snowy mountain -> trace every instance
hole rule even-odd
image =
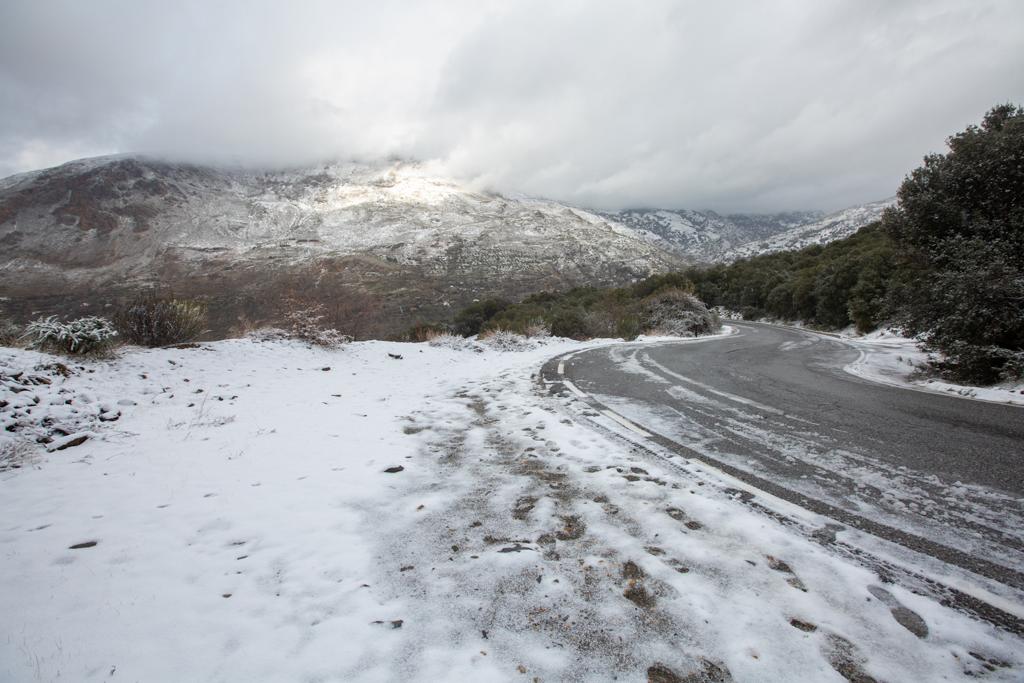
[[[478,192],[409,162],[386,165],[338,164],[276,172],[229,170],[169,163],[137,157],[103,157],[0,180],[0,290],[7,313],[21,318],[41,312],[67,313],[70,305],[106,306],[147,286],[157,285],[183,296],[205,296],[215,299],[213,327],[222,332],[272,317],[285,296],[322,302],[358,335],[394,332],[417,320],[435,320],[479,297],[498,295],[513,298],[541,290],[585,284],[615,284],[682,265],[684,261],[631,229],[592,213],[553,202]]]
[[[724,260],[732,260],[777,251],[799,249],[816,244],[823,244],[850,236],[863,226],[881,219],[883,211],[894,204],[897,199],[893,198],[845,209],[767,237],[763,239],[751,241],[729,250],[724,255]]]
[[[763,239],[822,217],[818,212],[797,212],[772,215],[745,215],[723,216],[711,211],[698,211],[683,209],[629,209],[616,213],[604,213],[604,217],[645,234],[649,240],[684,256],[690,260],[704,262],[719,261],[728,250],[756,239]]]
[[[601,214],[606,218],[642,233],[653,243],[675,252],[691,261],[704,262],[728,261],[757,254],[825,243],[848,236],[861,227],[880,218],[882,210],[895,201],[892,199],[847,209],[827,215],[819,211],[801,211],[772,214],[738,214],[723,216],[711,211],[652,209],[631,209],[616,213]]]

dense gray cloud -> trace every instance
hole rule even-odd
[[[280,166],[333,158],[405,157],[436,160],[447,172],[495,189],[547,196],[592,207],[663,206],[739,211],[838,207],[890,196],[906,171],[997,102],[1024,101],[1024,3],[1008,0],[717,2],[331,2],[188,2],[6,0],[0,10],[0,176],[100,153],[139,152],[195,161]]]

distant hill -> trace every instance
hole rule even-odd
[[[881,219],[882,211],[896,203],[894,197],[884,200],[848,208],[816,219],[762,239],[753,240],[727,251],[724,256],[724,260],[733,260],[737,258],[753,256],[787,250],[794,250],[817,244],[822,245],[851,236],[862,227]]]
[[[723,216],[711,211],[696,211],[684,209],[632,209],[614,213],[602,213],[603,217],[643,233],[653,243],[675,252],[688,260],[708,263],[734,260],[738,258],[825,243],[851,235],[861,227],[879,219],[883,209],[893,203],[894,198],[846,209],[831,214],[815,211],[802,211],[771,214],[740,214]]]

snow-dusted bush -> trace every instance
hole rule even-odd
[[[672,288],[657,292],[645,298],[641,307],[641,322],[643,329],[653,333],[678,336],[694,336],[713,333],[721,326],[716,315],[707,308],[704,303],[691,294],[681,289]]]
[[[23,337],[29,340],[31,346],[47,350],[76,355],[96,355],[108,352],[113,347],[118,334],[112,322],[105,318],[94,316],[83,317],[69,322],[61,322],[54,315],[47,318],[40,318],[32,322],[27,326]]]
[[[323,322],[325,318],[324,307],[320,304],[314,304],[299,308],[295,308],[286,313],[285,317],[288,323],[291,336],[312,345],[330,348],[339,346],[354,341],[351,336],[345,335],[333,328],[326,326]]]
[[[481,333],[479,338],[482,344],[494,350],[509,352],[524,351],[533,349],[537,347],[538,343],[520,334],[504,330],[492,330]]]
[[[526,324],[523,330],[523,334],[527,337],[532,338],[547,338],[551,336],[551,330],[543,318],[535,318]]]
[[[428,343],[431,347],[446,348],[454,350],[470,350],[478,352],[483,352],[483,347],[473,339],[451,334],[439,334],[430,339]]]
[[[427,343],[433,347],[472,351],[480,353],[488,349],[503,352],[510,352],[531,350],[543,344],[545,337],[526,338],[526,336],[510,331],[497,329],[481,332],[477,338],[468,338],[450,334],[442,334],[436,336]]]
[[[192,341],[203,332],[207,317],[206,307],[202,302],[145,295],[134,301],[121,310],[114,319],[119,333],[124,341],[144,346],[155,347],[182,343]]]

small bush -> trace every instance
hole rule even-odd
[[[28,339],[33,347],[73,355],[99,355],[109,352],[114,345],[118,334],[112,322],[106,318],[91,316],[78,319],[68,322],[59,322],[55,316],[34,320],[26,328],[23,338]]]
[[[509,351],[513,352],[530,350],[536,347],[537,343],[520,334],[505,330],[489,330],[482,333],[479,338],[482,343],[490,348],[499,351]]]
[[[551,336],[551,331],[549,327],[542,318],[535,318],[526,323],[521,331],[527,338],[547,338]]]
[[[564,337],[581,340],[589,338],[589,332],[584,313],[578,309],[572,308],[558,311],[554,316],[551,323],[551,334],[558,337]]]
[[[313,304],[300,308],[293,308],[286,313],[285,317],[292,337],[313,345],[329,348],[335,347],[352,342],[353,338],[323,324],[326,315],[322,304]]]
[[[126,342],[149,347],[157,347],[188,342],[194,340],[203,332],[207,317],[206,306],[200,302],[147,295],[136,300],[122,309],[115,318],[115,323],[122,338]]]
[[[696,297],[682,289],[664,289],[644,299],[642,303],[641,323],[644,329],[670,335],[694,336],[712,333],[720,327],[717,317]]]
[[[486,322],[509,306],[508,302],[498,299],[488,299],[476,302],[462,309],[457,315],[454,322],[456,332],[463,336],[471,336],[479,333]]]
[[[428,340],[428,344],[433,347],[450,349],[459,351],[470,350],[481,353],[483,349],[479,343],[472,339],[446,333],[438,335],[433,338]]]
[[[643,331],[639,317],[635,315],[624,315],[617,320],[616,329],[614,336],[629,341],[635,340]]]

